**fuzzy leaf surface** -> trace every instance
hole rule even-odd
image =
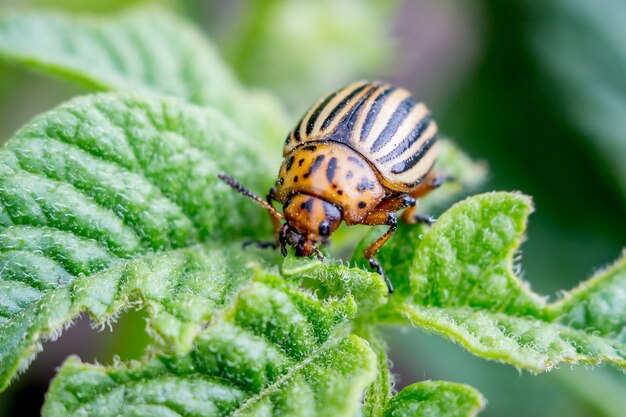
[[[406,387],[392,398],[382,417],[475,417],[486,403],[482,395],[475,389],[467,385],[441,381],[424,381]]]
[[[387,352],[388,348],[386,343],[379,331],[371,325],[362,327],[360,333],[368,342],[375,353],[378,363],[378,371],[375,379],[366,390],[362,407],[361,408],[361,415],[364,417],[377,417],[383,415],[392,396],[394,379],[390,369],[390,363]]]
[[[219,303],[225,303],[241,280],[250,279],[236,250],[225,245],[217,252],[201,245],[216,239],[269,233],[267,220],[253,204],[240,204],[240,196],[216,178],[218,172],[238,166],[238,178],[255,188],[270,182],[249,166],[263,166],[249,146],[246,137],[219,113],[170,99],[142,98],[126,95],[105,94],[76,99],[35,119],[16,134],[0,153],[0,387],[4,388],[18,369],[26,366],[43,339],[55,335],[81,311],[87,309],[99,320],[105,320],[131,300],[144,300],[154,315],[153,325],[160,339],[179,347],[189,346],[199,325]]]
[[[247,131],[277,144],[286,132],[283,110],[272,98],[259,92],[247,92],[238,83],[213,46],[203,34],[187,22],[168,12],[153,6],[132,8],[127,11],[107,17],[84,14],[73,15],[56,12],[11,12],[0,19],[0,55],[10,61],[83,83],[97,89],[120,91],[135,91],[175,96],[195,104],[215,107],[234,119]]]
[[[478,356],[504,362],[536,372],[547,371],[561,362],[595,364],[605,361],[626,368],[626,347],[623,340],[624,329],[622,295],[626,288],[623,259],[561,302],[549,305],[515,274],[513,263],[514,257],[523,236],[527,217],[532,210],[530,198],[516,193],[489,193],[468,198],[448,209],[428,232],[418,228],[405,228],[380,255],[400,293],[383,308],[379,315],[383,320],[399,323],[397,313],[404,315],[412,324],[454,340]],[[397,244],[405,246],[396,251]]]
[[[170,356],[159,354],[142,363],[104,367],[81,364],[76,358],[67,361],[51,386],[43,412],[44,416],[92,415],[97,416],[285,416],[353,416],[358,409],[363,390],[374,377],[376,366],[375,356],[364,340],[346,333],[346,324],[355,313],[356,305],[351,298],[322,301],[275,276],[261,274],[251,285],[239,294],[236,305],[217,322],[198,336],[191,351],[184,355]]]
[[[284,260],[281,267],[281,272],[284,277],[301,282],[308,288],[313,289],[323,296],[341,296],[349,293],[357,301],[359,308],[355,320],[368,320],[370,315],[388,302],[389,297],[387,287],[380,275],[360,268],[351,268],[339,262],[327,260],[323,264],[316,259],[296,257],[290,253]]]
[[[581,283],[578,287],[566,294],[562,300],[549,306],[550,316],[556,321],[574,328],[583,330],[607,337],[622,343],[626,343],[626,253],[620,259],[607,269],[600,271],[590,279]]]

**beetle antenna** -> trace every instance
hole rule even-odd
[[[272,206],[266,201],[262,199],[247,189],[240,183],[230,176],[224,173],[219,173],[218,178],[243,195],[252,199],[262,206],[268,210],[273,217],[279,220],[284,219],[284,215],[280,213]]]

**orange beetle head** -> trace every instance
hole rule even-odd
[[[342,220],[341,210],[334,205],[320,198],[305,194],[297,194],[287,200],[284,206],[284,213],[286,222],[281,231],[281,240],[285,243],[296,247],[296,256],[309,256],[316,252],[319,258],[321,255],[315,246],[315,243],[322,242],[326,242],[328,238],[339,226]]]

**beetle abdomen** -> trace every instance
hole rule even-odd
[[[348,146],[333,142],[317,142],[296,148],[286,156],[280,168],[276,191],[278,200],[283,204],[291,195],[301,193],[319,197],[341,208],[344,219],[348,225],[358,223],[385,197],[385,190],[379,181],[376,172],[360,155]]]
[[[309,109],[287,138],[283,151],[285,157],[294,149],[306,142],[329,141],[338,142],[347,145],[362,155],[365,160],[377,170],[385,186],[394,191],[407,191],[417,185],[433,165],[436,154],[437,128],[427,107],[413,98],[407,90],[382,83],[361,81],[350,85],[323,98]]]

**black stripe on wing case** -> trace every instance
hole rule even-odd
[[[315,110],[307,122],[306,131],[306,135],[310,135],[319,115],[332,99],[336,96],[338,92],[334,92],[324,99]]]
[[[300,127],[304,118],[307,115],[305,114],[298,122],[295,129],[294,130],[293,135],[296,142],[300,142],[301,141],[300,132]]]
[[[426,153],[434,144],[437,140],[437,136],[435,135],[426,142],[417,152],[407,159],[392,166],[391,171],[394,174],[400,174],[409,170],[417,164],[423,157]]]
[[[377,96],[366,118],[361,132],[360,141],[363,142],[367,137],[379,113],[381,108],[388,97],[392,93],[398,89],[395,87],[390,87]]]
[[[354,124],[354,120],[358,118],[360,114],[363,109],[363,105],[378,89],[378,85],[373,85],[371,89],[367,91],[359,101],[352,106],[352,110],[345,116],[340,125],[346,125],[350,128],[352,128]]]
[[[339,112],[345,107],[347,103],[351,100],[366,87],[369,85],[366,84],[359,87],[353,91],[347,96],[333,109],[329,115],[325,120],[322,126],[322,129],[326,129]]]
[[[394,112],[392,116],[388,119],[385,127],[371,147],[370,152],[374,153],[378,151],[392,139],[401,125],[405,120],[413,108],[417,103],[414,98],[409,97],[400,103]]]
[[[409,149],[410,149],[413,144],[420,139],[426,129],[430,126],[431,120],[430,115],[426,115],[415,127],[405,139],[401,142],[390,152],[386,155],[376,160],[381,163],[387,162],[396,158]]]

